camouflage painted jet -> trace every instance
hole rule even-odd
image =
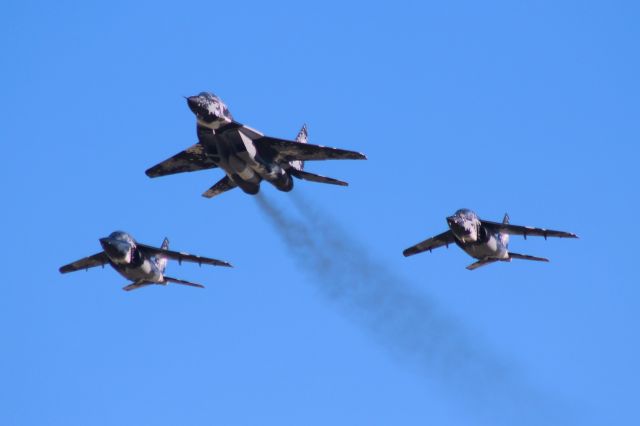
[[[491,263],[499,261],[509,262],[513,259],[519,259],[548,262],[548,259],[515,253],[508,251],[509,236],[514,235],[533,236],[569,238],[578,238],[575,234],[559,231],[513,225],[509,224],[509,216],[505,215],[502,223],[481,220],[473,211],[466,209],[460,209],[453,215],[446,218],[450,230],[410,247],[403,252],[404,256],[411,256],[422,252],[455,243],[467,253],[478,261],[468,266],[467,269],[472,270]]]
[[[229,263],[214,259],[168,250],[169,241],[165,238],[160,249],[150,246],[138,243],[127,233],[120,231],[112,232],[108,237],[99,239],[103,251],[59,268],[61,273],[66,273],[98,266],[103,266],[108,263],[120,274],[133,282],[122,289],[128,291],[155,284],[165,285],[172,283],[202,288],[203,285],[166,276],[164,273],[168,259],[173,259],[179,262],[186,261],[202,264],[231,267]]]
[[[188,106],[196,116],[198,143],[147,170],[146,174],[151,178],[178,173],[198,171],[218,167],[224,170],[226,176],[201,195],[210,198],[237,187],[249,194],[258,194],[261,181],[266,180],[282,191],[289,192],[293,187],[293,177],[305,180],[336,185],[347,186],[346,182],[304,171],[304,162],[312,160],[343,159],[366,159],[365,155],[356,152],[308,144],[306,126],[302,127],[295,142],[266,136],[255,130],[236,122],[221,99],[211,93],[205,92],[187,98]]]

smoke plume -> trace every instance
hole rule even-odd
[[[470,335],[460,323],[448,315],[429,297],[416,289],[409,282],[386,267],[382,261],[372,258],[366,248],[355,240],[336,222],[296,194],[291,194],[294,204],[299,211],[297,217],[276,207],[261,193],[256,199],[297,263],[324,296],[336,305],[339,310],[359,325],[398,360],[411,365],[435,383],[465,400],[482,417],[489,416],[491,423],[510,423],[516,419],[518,424],[554,424],[549,417],[549,404],[516,380],[512,372],[477,339]],[[541,409],[547,412],[543,419],[539,418]]]

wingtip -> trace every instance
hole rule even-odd
[[[233,268],[233,265],[230,263],[229,262],[217,259],[214,259],[216,263],[215,262],[215,266],[217,266]]]

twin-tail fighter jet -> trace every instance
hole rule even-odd
[[[220,98],[211,93],[204,92],[187,98],[188,107],[196,115],[198,143],[147,170],[146,174],[151,178],[178,173],[198,171],[218,167],[224,170],[226,176],[201,195],[210,198],[239,186],[246,193],[255,195],[259,192],[261,180],[268,181],[281,191],[290,192],[293,187],[293,177],[309,181],[346,186],[346,182],[304,171],[304,162],[314,160],[345,159],[366,159],[365,155],[357,152],[308,144],[306,125],[301,129],[295,141],[285,140],[267,136],[234,120],[227,107]]]
[[[203,285],[166,276],[164,273],[168,259],[176,260],[180,263],[184,261],[210,265],[232,267],[229,263],[214,259],[168,250],[169,241],[165,238],[160,248],[138,243],[127,233],[120,231],[112,232],[108,237],[99,239],[103,251],[59,268],[61,273],[66,273],[98,266],[103,266],[108,263],[119,273],[133,282],[122,289],[128,291],[155,284],[164,285],[171,283],[203,288]]]
[[[478,261],[468,266],[467,269],[473,270],[485,265],[499,261],[509,262],[513,259],[518,259],[548,262],[548,259],[515,253],[508,251],[509,236],[514,235],[533,236],[569,238],[577,238],[576,234],[560,231],[550,230],[509,224],[509,218],[506,214],[502,223],[481,220],[473,211],[466,209],[460,209],[453,215],[446,218],[450,229],[443,233],[410,247],[403,252],[404,256],[411,256],[422,252],[455,243],[467,253]]]

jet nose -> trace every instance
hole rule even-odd
[[[99,240],[102,247],[104,251],[108,254],[112,255],[116,255],[120,254],[118,252],[121,247],[119,247],[119,245],[117,241],[109,237],[106,237]]]
[[[118,256],[121,254],[119,254],[116,246],[111,238],[107,237],[103,238],[100,238],[99,241],[105,253],[110,256]]]
[[[212,107],[206,99],[199,95],[197,96],[192,96],[187,98],[187,102],[190,109],[198,118],[203,119],[209,121],[215,116],[214,111]]]
[[[189,107],[194,113],[198,113],[201,107],[200,97],[198,96],[191,96],[189,97],[185,97],[187,101]]]
[[[130,246],[125,242],[117,240],[112,238],[106,237],[99,240],[102,247],[104,251],[110,258],[115,259],[126,259],[130,251]]]
[[[468,234],[468,232],[465,228],[459,217],[455,216],[449,216],[451,217],[447,217],[447,222],[450,229],[453,233],[459,236],[462,236]]]

